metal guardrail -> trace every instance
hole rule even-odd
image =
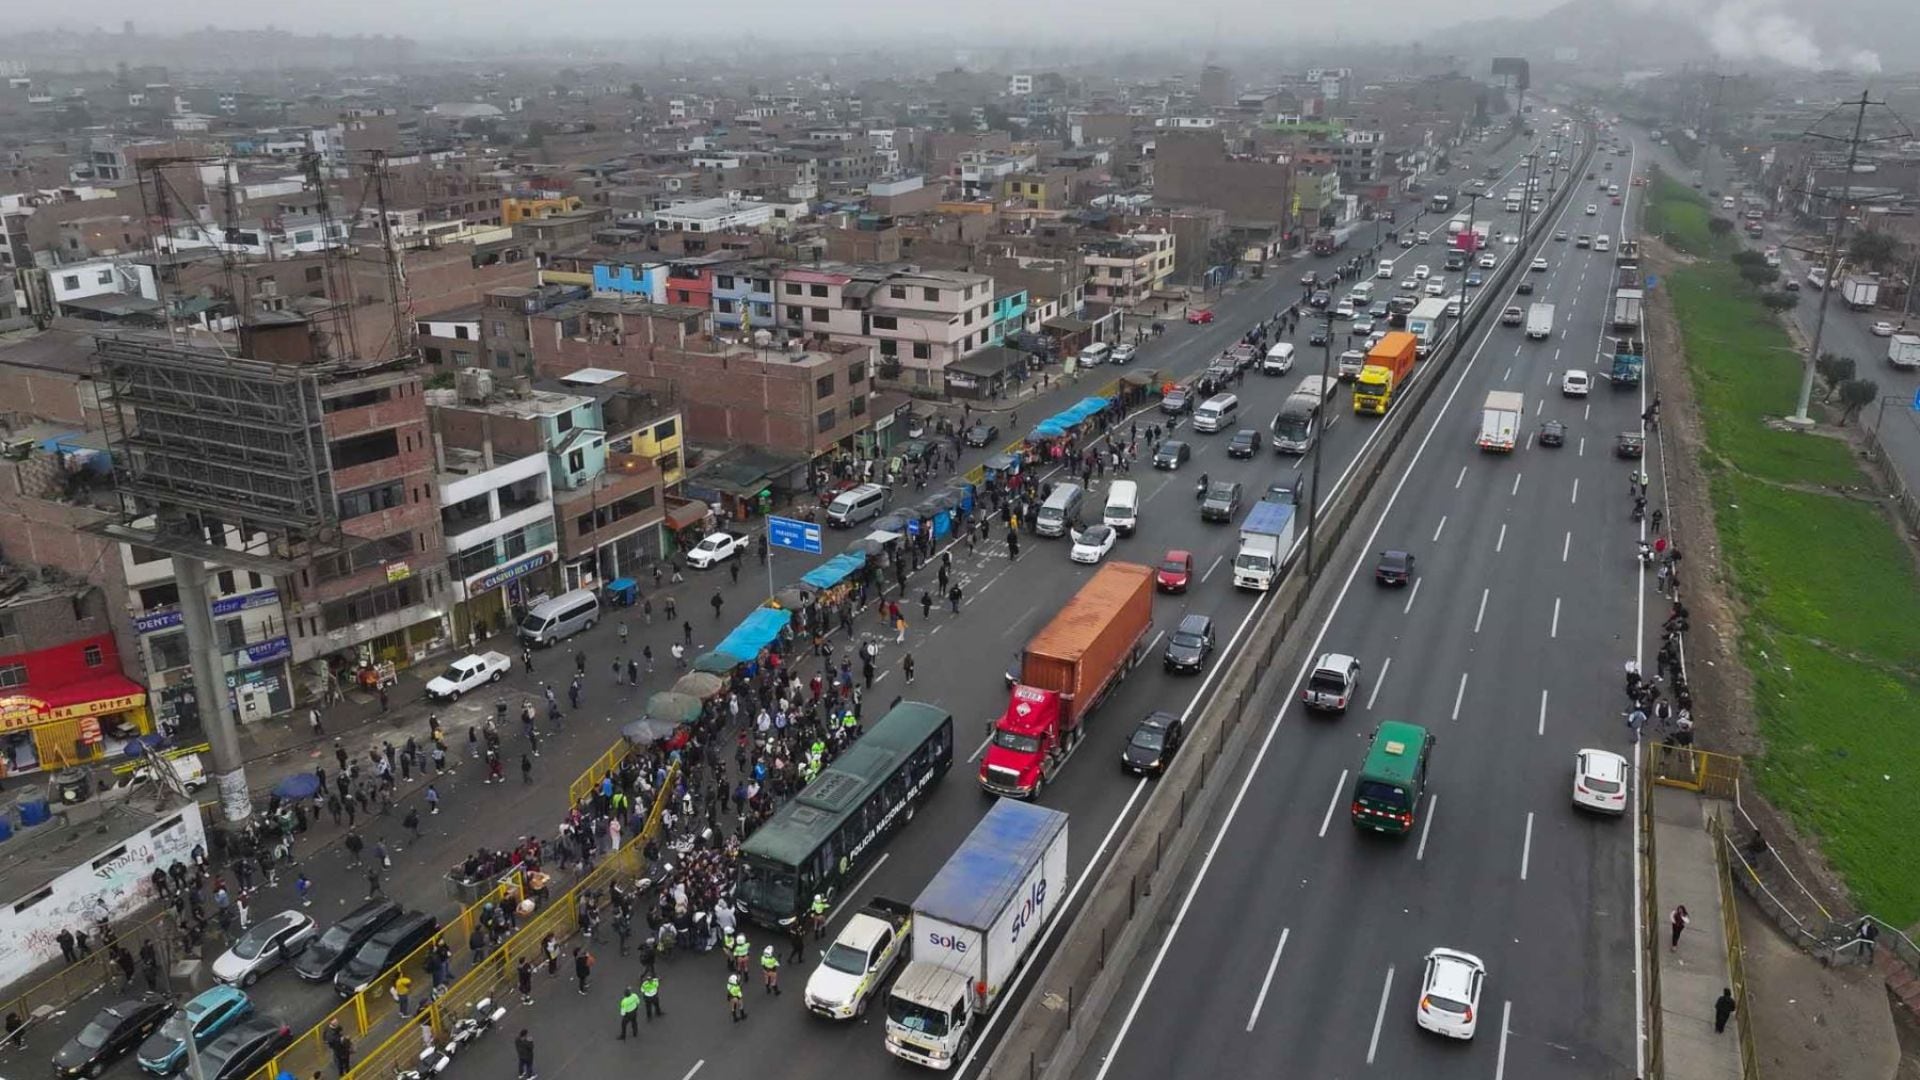
[[[1742,1060],[1741,1073],[1743,1080],[1759,1080],[1759,1069],[1753,1039],[1747,980],[1744,969],[1744,951],[1740,931],[1737,902],[1727,854],[1729,848],[1722,812],[1716,811],[1709,820],[1709,829],[1716,842],[1714,846],[1730,986],[1738,1006],[1734,1015]]]
[[[635,750],[629,740],[622,737],[585,768],[568,787],[569,809],[580,806],[608,775],[617,775],[621,765]]]
[[[1642,783],[1637,786],[1639,796],[1635,811],[1640,818],[1639,827],[1643,850],[1635,855],[1642,860],[1641,886],[1636,901],[1641,907],[1641,923],[1646,929],[1643,939],[1636,943],[1643,953],[1642,964],[1647,974],[1645,1011],[1647,1076],[1659,1077],[1664,1076],[1662,995],[1658,945],[1662,923],[1657,900],[1655,834],[1653,817],[1652,784]],[[1652,776],[1647,767],[1652,754],[1652,744],[1642,742],[1640,755],[1641,776]]]
[[[1655,743],[1651,748],[1651,776],[1656,784],[1684,789],[1710,798],[1732,799],[1737,791],[1745,764],[1740,756],[1702,750],[1689,746]]]
[[[152,939],[158,953],[163,977],[180,951],[179,928],[171,910],[164,904],[134,922],[113,926],[113,939],[90,941],[92,950],[87,956],[48,975],[0,1003],[0,1016],[18,1016],[26,1026],[26,1034],[30,1035],[33,1026],[90,993],[111,985],[121,978],[108,956],[110,943],[118,942],[130,952],[137,953],[140,941]]]

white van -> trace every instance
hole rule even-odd
[[[1296,348],[1292,343],[1280,342],[1271,346],[1263,358],[1261,369],[1264,374],[1284,374],[1291,370],[1294,362]]]
[[[1593,250],[1602,252],[1609,251],[1611,246],[1610,236],[1606,234],[1600,234],[1595,237],[1593,243]]]
[[[878,484],[863,484],[843,492],[832,500],[827,509],[827,521],[830,526],[844,528],[875,518],[884,507],[887,499],[887,488]]]
[[[1391,280],[1394,275],[1395,260],[1383,259],[1377,263],[1376,278],[1384,280]]]
[[[1116,480],[1111,483],[1102,518],[1103,522],[1114,529],[1122,536],[1131,536],[1137,527],[1139,504],[1138,483],[1131,480]]]
[[[1078,354],[1078,363],[1083,366],[1097,366],[1107,363],[1113,351],[1112,345],[1102,342],[1097,342],[1083,347]]]
[[[1080,514],[1084,498],[1084,491],[1078,484],[1064,483],[1055,487],[1038,512],[1035,519],[1035,532],[1039,535],[1049,537],[1061,537],[1080,525]]]
[[[1238,415],[1239,403],[1235,394],[1223,393],[1214,396],[1202,404],[1194,413],[1193,424],[1195,430],[1203,432],[1217,432],[1231,426]]]
[[[1350,292],[1349,297],[1353,302],[1356,308],[1364,308],[1372,302],[1374,295],[1374,287],[1371,281],[1363,281],[1356,284]]]
[[[536,605],[523,617],[517,629],[519,638],[531,647],[551,645],[578,632],[592,628],[596,624],[600,611],[597,595],[592,590],[576,589]]]

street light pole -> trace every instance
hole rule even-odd
[[[1320,469],[1323,447],[1317,430],[1312,449],[1313,463],[1310,483],[1305,551],[1306,570],[1310,578],[1314,572],[1315,539],[1320,497]],[[1323,325],[1321,384],[1324,402],[1332,402],[1333,395],[1324,393],[1330,382],[1332,327],[1332,312],[1330,307],[1322,309]],[[1317,428],[1325,428],[1325,424],[1317,419]]]

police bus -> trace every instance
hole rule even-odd
[[[873,862],[883,839],[906,822],[952,765],[953,753],[953,716],[935,705],[902,701],[864,733],[795,798],[780,809],[744,842],[739,855],[743,873],[735,894],[743,916],[767,927],[783,926],[804,914],[817,894],[831,902]]]

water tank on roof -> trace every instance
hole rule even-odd
[[[461,368],[456,375],[456,388],[460,401],[468,403],[484,403],[492,393],[493,384],[491,371],[476,367]]]
[[[754,331],[752,337],[754,346],[763,349],[767,348],[771,345],[772,339],[771,333],[764,329]]]

